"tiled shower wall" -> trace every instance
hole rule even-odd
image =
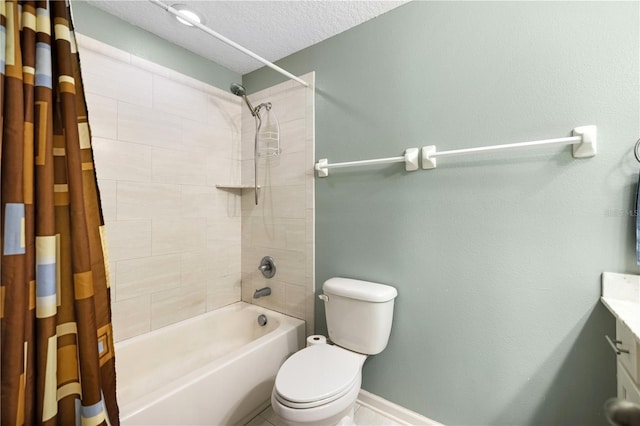
[[[231,94],[78,34],[82,69],[92,131],[95,160],[106,225],[110,262],[114,332],[116,340],[122,340],[205,312],[241,299],[241,201],[239,191],[225,191],[214,188],[217,183],[240,184],[241,158],[240,130],[241,112],[240,99]]]
[[[259,160],[259,206],[253,204],[253,190],[219,190],[215,184],[253,183],[253,119],[239,97],[97,41],[78,34],[97,173],[107,231],[115,341],[126,339],[243,299],[306,320],[308,334],[313,333],[314,266],[313,261],[313,157],[314,153],[313,90],[290,81],[251,95],[254,104],[269,100],[279,120],[282,156]],[[278,272],[272,280],[266,280],[256,270],[263,255],[275,257]],[[251,297],[254,290],[269,285],[273,292],[271,296],[256,300]],[[310,73],[302,77],[313,85],[314,75]]]
[[[242,299],[305,320],[307,325],[307,334],[313,334],[314,328],[314,169],[314,72],[301,77],[311,85],[308,89],[292,80],[250,95],[250,99],[254,106],[264,102],[270,102],[279,122],[282,154],[277,157],[259,157],[258,183],[261,187],[257,207],[254,201],[254,190],[244,189],[242,195]],[[242,108],[242,179],[244,184],[253,184],[254,172],[254,145],[255,123],[247,107]],[[258,270],[261,258],[268,255],[272,256],[276,264],[276,276],[266,280]],[[253,299],[254,290],[267,286],[272,289],[272,295],[258,299]]]

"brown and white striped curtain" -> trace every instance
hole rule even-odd
[[[1,425],[119,425],[115,389],[115,365],[106,252],[103,248],[103,222],[92,153],[90,131],[68,1],[20,1],[0,0],[0,120],[2,124],[1,143],[1,280],[0,284],[1,360]]]

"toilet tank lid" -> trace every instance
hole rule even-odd
[[[391,286],[383,284],[346,278],[335,277],[327,280],[323,285],[323,291],[327,294],[331,294],[368,302],[387,302],[395,298],[398,294],[396,289]]]

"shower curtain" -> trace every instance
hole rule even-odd
[[[94,167],[89,126],[68,1],[20,1],[0,0],[0,120],[2,124],[0,176],[1,218],[0,222],[1,248],[0,316],[1,328],[0,351],[1,400],[0,425],[119,425],[115,388],[115,365],[106,252],[104,248],[103,222]]]

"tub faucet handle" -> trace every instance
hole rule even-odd
[[[276,267],[274,259],[270,256],[266,256],[262,258],[258,269],[262,274],[266,278],[271,278],[275,275],[276,271]]]

